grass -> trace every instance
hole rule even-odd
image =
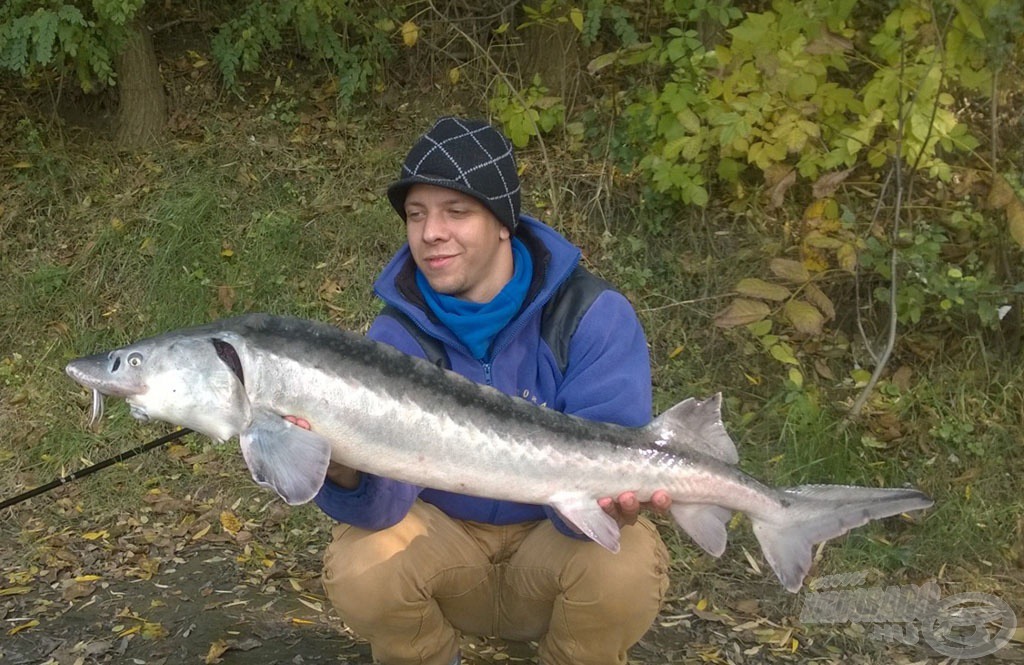
[[[2,163],[29,163],[0,182],[0,268],[9,287],[0,291],[0,425],[8,434],[0,443],[0,497],[13,494],[166,432],[162,425],[141,425],[130,418],[123,404],[110,404],[100,432],[86,430],[89,398],[62,375],[66,360],[155,333],[245,311],[271,311],[331,321],[350,330],[364,330],[376,311],[371,281],[402,240],[402,227],[382,195],[414,134],[428,124],[429,112],[406,116],[407,136],[397,137],[367,118],[351,118],[339,129],[316,128],[321,139],[292,143],[294,127],[275,122],[255,107],[230,122],[211,118],[203,132],[138,156],[124,156],[85,135],[52,133],[10,105],[0,108],[0,126],[15,138],[0,150]],[[742,225],[716,212],[679,221],[685,232],[651,233],[629,201],[602,203],[611,213],[600,223],[586,223],[595,201],[563,201],[565,228],[595,270],[622,287],[636,304],[652,346],[657,411],[689,396],[724,392],[726,424],[738,442],[744,470],[775,485],[828,482],[921,486],[938,501],[925,517],[870,526],[825,549],[821,572],[871,569],[898,580],[936,577],[972,590],[1021,590],[1016,568],[1024,559],[1018,479],[1022,474],[1019,434],[1024,426],[1021,368],[981,352],[960,353],[960,346],[913,364],[917,375],[908,389],[883,386],[863,420],[847,423],[839,406],[856,392],[842,381],[810,380],[802,390],[785,383],[786,370],[738,332],[718,332],[709,321],[764,240],[757,224]],[[187,445],[206,460],[193,466],[166,452],[150,453],[16,509],[36,511],[57,525],[94,524],[134,509],[154,487],[199,498],[219,491],[239,496],[244,507],[258,496],[234,447],[215,448],[193,436]],[[318,511],[297,510],[278,535],[305,546],[324,526]],[[704,578],[727,565],[694,555],[691,546],[671,535],[681,574]],[[528,151],[520,159],[537,188],[526,191],[526,210],[547,208],[540,157]],[[732,565],[743,568],[742,548],[757,550],[742,526],[734,537]]]

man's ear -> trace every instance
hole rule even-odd
[[[501,223],[499,231],[499,237],[502,241],[507,240],[511,237],[511,233],[507,226]]]

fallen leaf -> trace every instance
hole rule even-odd
[[[719,327],[726,328],[734,327],[751,323],[767,318],[771,312],[770,308],[763,302],[744,298],[736,298],[729,306],[714,316],[714,324]]]
[[[830,320],[834,319],[836,314],[834,305],[830,298],[815,285],[812,283],[808,283],[805,288],[804,293],[804,297],[819,310],[824,315],[826,320]]]
[[[222,308],[227,312],[231,312],[236,299],[236,294],[233,287],[226,285],[219,285],[217,289],[217,299]]]
[[[817,199],[823,199],[832,195],[836,190],[848,177],[853,170],[853,168],[829,173],[822,176],[816,181],[812,188],[812,195]]]
[[[32,619],[18,626],[16,626],[8,631],[8,635],[14,635],[24,630],[35,627],[39,625],[39,621],[35,619]]]
[[[793,300],[786,303],[783,308],[783,314],[799,333],[807,335],[818,335],[822,333],[824,322],[824,318],[820,311],[811,304],[803,300]]]
[[[214,665],[217,663],[221,662],[221,656],[228,650],[229,646],[225,640],[217,640],[211,644],[206,655],[205,660],[206,665]]]
[[[220,522],[225,531],[229,532],[233,535],[238,533],[242,527],[241,521],[232,512],[225,510],[220,513]]]
[[[778,277],[787,281],[800,284],[807,282],[810,278],[810,274],[806,268],[801,262],[788,259],[775,258],[771,261],[769,266],[772,273]]]
[[[765,172],[765,179],[769,194],[769,199],[768,208],[773,209],[781,207],[784,203],[784,197],[789,188],[796,183],[796,170],[791,166],[780,164],[775,164]]]
[[[736,284],[735,289],[738,293],[746,297],[757,298],[774,301],[783,301],[790,297],[791,293],[786,287],[757,278],[743,278]]]

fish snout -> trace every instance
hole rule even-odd
[[[138,375],[127,370],[132,367],[133,355],[119,350],[104,354],[97,354],[76,359],[67,364],[65,371],[70,378],[84,387],[108,395],[118,397],[128,397],[145,391],[145,385],[141,383]]]

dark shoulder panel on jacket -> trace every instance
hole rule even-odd
[[[386,316],[393,319],[403,326],[422,348],[426,359],[432,363],[444,369],[451,369],[451,363],[443,343],[425,332],[403,312],[391,305],[385,305],[378,316]]]
[[[573,272],[544,307],[541,322],[541,337],[552,351],[560,372],[564,375],[568,367],[570,342],[578,327],[581,320],[600,294],[609,290],[615,291],[615,287],[605,280],[596,276],[580,265]]]

